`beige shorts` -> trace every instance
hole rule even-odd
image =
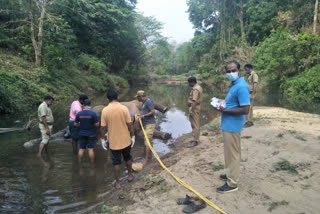
[[[40,123],[39,122],[39,126],[41,134],[42,139],[41,144],[47,144],[50,138],[50,137],[51,136],[46,134],[46,130],[44,125]],[[48,125],[50,132],[50,134],[51,134],[53,126],[54,125]]]
[[[148,138],[151,145],[153,146],[153,138],[154,130],[156,126],[156,124],[148,124],[150,125],[145,125],[144,128]],[[146,138],[145,141],[144,140],[146,146],[148,145],[146,141]]]

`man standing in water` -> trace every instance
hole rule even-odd
[[[53,126],[54,119],[53,116],[52,111],[50,107],[53,103],[54,102],[54,98],[51,96],[46,96],[44,99],[44,100],[40,105],[38,109],[38,114],[40,133],[41,131],[42,140],[40,144],[39,149],[38,156],[41,157],[43,149],[45,148],[46,153],[47,152],[48,142],[49,141]]]
[[[247,83],[248,83],[250,90],[250,108],[249,113],[246,117],[246,122],[244,126],[244,127],[248,127],[253,126],[253,106],[257,88],[258,82],[258,76],[254,70],[253,71],[253,67],[251,64],[247,64],[244,66],[245,70],[245,74],[248,75]]]
[[[138,116],[140,117],[151,146],[153,146],[153,135],[156,125],[156,121],[154,116],[155,112],[154,104],[150,98],[148,98],[143,90],[139,90],[136,96],[135,96],[138,100],[138,101],[143,103],[141,111],[141,114]],[[145,153],[146,153],[145,160],[143,163],[144,167],[145,166],[151,162],[152,157],[150,148],[149,148],[147,143],[147,139],[145,137],[145,144],[146,148]]]
[[[102,110],[101,119],[101,137],[103,138],[108,130],[109,145],[111,154],[112,161],[114,168],[116,183],[115,187],[118,189],[120,188],[120,167],[122,156],[127,165],[128,175],[128,182],[131,182],[133,180],[132,169],[131,143],[131,137],[134,136],[134,131],[133,126],[129,112],[127,108],[123,105],[118,102],[118,94],[112,90],[107,91],[107,97],[109,101],[109,105]]]
[[[97,115],[92,111],[91,110],[91,104],[90,100],[86,99],[84,102],[84,106],[83,111],[79,112],[76,116],[75,123],[73,124],[77,127],[80,127],[79,134],[79,140],[80,138],[78,157],[79,164],[80,164],[86,148],[88,148],[88,152],[90,160],[92,166],[94,166],[94,146],[96,139],[96,131],[95,127],[99,127],[99,121]]]
[[[72,140],[72,144],[74,156],[78,154],[78,147],[79,131],[79,127],[75,126],[74,124],[76,116],[78,112],[82,111],[82,106],[85,100],[89,98],[85,95],[80,95],[78,100],[73,101],[70,108],[69,119],[69,128]]]
[[[197,146],[199,142],[200,134],[200,107],[202,100],[202,96],[203,92],[202,88],[198,83],[197,85],[197,81],[195,77],[190,77],[188,80],[189,86],[193,88],[189,96],[188,101],[189,113],[189,117],[193,131],[192,132],[193,139],[188,147],[189,148],[191,148]]]
[[[249,88],[243,77],[240,77],[240,64],[235,61],[231,61],[225,67],[227,75],[227,78],[231,81],[231,85],[228,91],[227,95],[225,99],[226,107],[224,108],[220,105],[221,119],[221,127],[224,144],[224,148],[225,166],[226,174],[220,175],[220,179],[221,179],[227,182],[224,185],[216,189],[221,193],[232,192],[238,190],[238,186],[240,174],[241,146],[240,140],[240,136],[242,131],[245,120],[245,115],[248,114],[250,106]]]

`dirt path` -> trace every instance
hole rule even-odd
[[[222,194],[216,192],[216,188],[222,185],[223,181],[219,180],[218,176],[224,172],[223,168],[224,160],[222,139],[218,129],[218,122],[213,122],[201,128],[201,143],[198,147],[191,149],[186,148],[190,135],[178,139],[174,151],[164,162],[174,174],[208,198],[227,213],[292,213],[296,214],[303,213],[307,214],[320,213],[320,119],[319,115],[295,112],[280,108],[258,107],[254,111],[255,126],[244,129],[242,136],[242,150],[241,179],[238,192]],[[163,170],[156,163],[152,168],[148,169],[136,176],[136,182],[130,188],[127,199],[134,202],[130,205],[126,206],[123,213],[132,214],[142,214],[147,213],[158,214],[171,214],[182,213],[183,207],[176,204],[176,198],[183,197],[187,194],[193,195],[176,182]],[[209,206],[198,212],[200,214],[219,213]]]

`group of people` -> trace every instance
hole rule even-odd
[[[108,132],[109,147],[116,180],[115,188],[120,188],[120,166],[122,157],[126,163],[128,172],[128,181],[131,182],[134,178],[132,174],[131,137],[135,135],[131,116],[127,107],[119,103],[117,91],[109,90],[107,93],[109,104],[102,110],[100,123],[98,117],[91,109],[91,103],[86,95],[80,95],[78,100],[74,101],[70,107],[69,122],[69,127],[72,139],[73,152],[78,155],[78,160],[80,164],[86,148],[88,151],[91,164],[94,164],[94,147],[96,139],[96,128],[100,126],[100,136],[104,144],[106,142],[104,138]],[[255,73],[251,64],[247,64],[244,66],[247,82],[240,74],[240,64],[235,61],[230,61],[225,67],[227,78],[232,82],[225,99],[226,107],[221,106],[216,110],[221,112],[221,127],[224,144],[224,148],[225,166],[226,174],[220,175],[220,179],[226,181],[225,184],[217,189],[218,192],[231,192],[237,190],[240,174],[241,140],[240,135],[242,131],[243,127],[249,127],[253,125],[252,117],[253,105],[256,93],[258,81],[258,75]],[[192,140],[188,146],[190,148],[197,146],[200,142],[200,108],[202,101],[203,90],[194,76],[188,79],[189,85],[192,89],[188,98],[189,116],[192,128]],[[50,107],[55,99],[48,95],[38,109],[39,125],[42,137],[38,155],[41,156],[43,149],[47,150],[48,141],[52,130],[52,126],[54,121]],[[139,101],[143,103],[141,113],[138,117],[142,122],[144,128],[151,145],[153,145],[153,133],[156,125],[154,104],[152,100],[146,96],[145,91],[139,90],[135,96]],[[146,155],[143,165],[147,165],[151,160],[152,156],[145,137]],[[78,151],[78,139],[80,142]]]
[[[247,77],[247,81],[240,75],[241,67],[239,63],[235,61],[230,61],[225,67],[227,78],[230,80],[231,84],[225,99],[226,107],[221,106],[215,110],[221,112],[221,127],[224,144],[224,148],[225,168],[226,174],[219,175],[221,180],[225,181],[225,184],[218,188],[217,191],[223,193],[236,191],[238,188],[240,173],[241,147],[241,139],[240,137],[243,127],[248,127],[253,126],[253,105],[257,89],[258,81],[258,75],[255,73],[251,64],[247,64],[244,66],[245,72],[245,77]],[[189,115],[192,128],[192,133],[193,139],[190,143],[189,148],[195,147],[199,144],[200,130],[200,107],[202,100],[202,95],[203,91],[200,85],[197,84],[196,78],[190,77],[188,80],[190,86],[192,90],[188,99]]]
[[[72,140],[73,153],[78,156],[78,161],[80,165],[85,151],[87,148],[91,165],[94,166],[94,149],[97,138],[97,127],[100,127],[100,132],[101,142],[105,143],[108,142],[116,179],[115,187],[120,189],[120,168],[122,157],[126,163],[128,171],[128,180],[130,183],[133,179],[132,170],[132,160],[131,151],[132,143],[131,139],[134,135],[134,130],[132,121],[132,117],[127,107],[119,103],[117,91],[109,90],[106,95],[110,103],[102,110],[100,122],[95,112],[91,111],[91,102],[86,95],[80,95],[78,100],[73,101],[70,108],[69,119],[69,128]],[[52,127],[54,120],[50,106],[53,104],[54,98],[48,95],[38,108],[39,126],[42,136],[42,140],[40,144],[38,156],[42,156],[43,150],[47,150],[48,142],[52,131]],[[153,133],[156,125],[155,116],[155,110],[154,105],[151,99],[147,97],[144,91],[139,90],[135,96],[137,100],[143,103],[140,115],[136,115],[141,121],[151,144],[153,145]],[[146,157],[143,165],[147,165],[151,160],[151,153],[145,138],[146,150]],[[108,140],[105,140],[107,134]],[[102,145],[106,148],[108,145]]]

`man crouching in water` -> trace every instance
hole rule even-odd
[[[102,111],[101,118],[101,137],[103,138],[108,130],[109,145],[111,154],[112,163],[114,167],[116,182],[115,186],[118,190],[120,187],[120,167],[122,156],[127,165],[128,175],[128,182],[133,181],[132,168],[131,143],[131,137],[134,136],[134,131],[133,126],[129,112],[127,108],[123,105],[118,102],[118,94],[112,90],[107,91],[107,97],[109,101],[109,105],[105,107]]]

